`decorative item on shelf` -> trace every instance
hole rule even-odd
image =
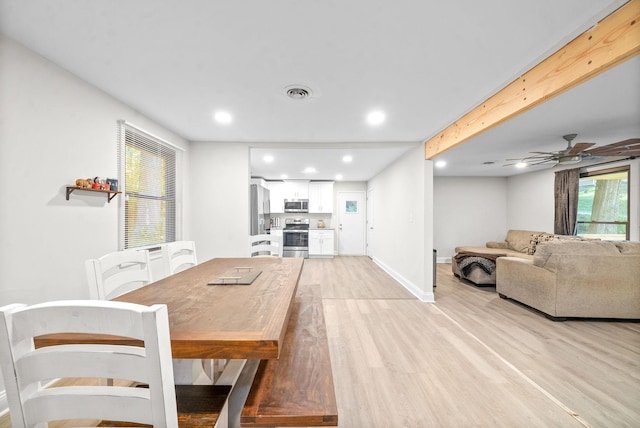
[[[108,190],[113,191],[117,191],[118,189],[118,180],[116,179],[111,178],[107,178],[106,181],[108,185]]]
[[[100,190],[110,190],[110,187],[105,180],[100,178],[101,177],[94,177],[93,189]]]
[[[75,180],[75,186],[81,188],[92,188],[93,184],[93,179],[89,178],[85,179],[80,179],[80,178]]]
[[[317,226],[320,230],[321,229],[325,228],[325,224],[324,220],[320,219],[321,220],[318,220]]]

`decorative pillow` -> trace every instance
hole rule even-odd
[[[538,243],[545,242],[555,240],[559,238],[557,235],[545,233],[532,233],[528,249],[528,255],[534,255],[536,251]]]
[[[528,253],[528,249],[530,242],[532,233],[545,233],[541,231],[523,230],[510,229],[507,233],[505,240],[507,243],[510,249],[526,254]]]

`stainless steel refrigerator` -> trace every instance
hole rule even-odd
[[[250,189],[250,222],[251,220],[250,234],[253,235],[263,234],[267,233],[270,228],[270,190],[257,184],[251,184]]]

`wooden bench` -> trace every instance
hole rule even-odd
[[[275,360],[261,360],[240,417],[240,422],[243,427],[281,427],[337,426],[338,420],[337,407],[320,289],[318,285],[299,285],[296,297],[292,307],[284,343],[279,359]]]
[[[218,427],[228,427],[228,418],[227,399],[231,389],[231,386],[209,385],[176,385],[176,398],[178,414],[178,428]],[[150,425],[117,422],[115,421],[103,421],[97,426],[110,427],[150,427]]]

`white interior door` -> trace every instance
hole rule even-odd
[[[374,212],[373,208],[374,196],[374,192],[372,189],[367,191],[366,212],[366,249],[366,253],[369,257],[373,258],[374,248],[373,244],[374,240]]]
[[[339,192],[339,208],[338,206],[339,224],[338,230],[339,238],[339,255],[365,255],[365,194],[361,191],[354,191],[352,192]]]

